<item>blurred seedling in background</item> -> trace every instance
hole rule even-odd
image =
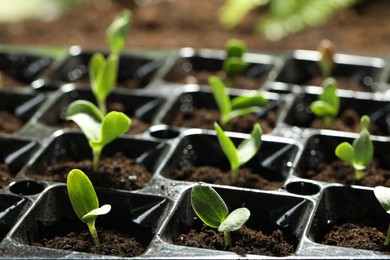
[[[320,55],[320,58],[318,62],[319,67],[321,71],[322,77],[326,78],[330,77],[335,66],[334,58],[335,52],[335,48],[334,44],[330,41],[326,39],[325,39],[320,42],[320,43],[317,49]]]
[[[360,120],[360,122],[362,129],[358,137],[354,140],[352,146],[349,142],[344,142],[340,144],[336,147],[335,153],[337,157],[346,162],[354,168],[355,172],[355,179],[358,181],[362,179],[364,171],[368,168],[372,161],[374,152],[374,148],[368,129],[370,123],[370,119],[367,115],[363,115]]]
[[[335,118],[338,116],[340,108],[340,99],[337,95],[336,90],[337,92],[337,83],[335,79],[331,78],[327,78],[322,84],[323,92],[319,97],[317,101],[315,101],[310,104],[310,108],[314,115],[318,117],[323,118],[325,125],[329,127],[331,126]]]
[[[261,135],[262,137],[262,130],[260,124],[255,124],[249,138],[244,140],[239,144],[237,148],[229,137],[225,133],[220,126],[216,123],[213,124],[217,133],[217,137],[221,148],[225,155],[228,159],[230,164],[231,176],[231,184],[233,185],[236,183],[238,175],[238,169],[243,165],[249,161],[259,150],[261,146],[262,142]]]
[[[390,188],[381,186],[378,186],[374,188],[374,194],[376,198],[387,214],[390,214]],[[384,243],[385,246],[389,245],[390,241],[390,223],[389,225],[386,237]]]
[[[107,214],[111,209],[111,205],[107,204],[99,207],[99,201],[93,186],[89,179],[82,171],[77,169],[72,169],[69,173],[67,177],[67,189],[69,198],[72,206],[77,216],[82,222],[87,224],[89,230],[93,240],[95,246],[99,246],[100,242],[95,226],[95,221],[98,216]]]
[[[91,58],[89,62],[89,75],[93,93],[97,101],[99,109],[102,111],[103,115],[107,114],[106,100],[109,95],[114,89],[117,79],[118,70],[120,54],[121,50],[125,47],[126,39],[131,23],[132,14],[130,10],[125,9],[117,16],[108,28],[106,32],[107,41],[109,45],[110,53],[107,59],[100,53],[95,53]]]
[[[77,100],[70,104],[67,109],[66,119],[74,121],[80,128],[86,137],[93,152],[93,171],[96,172],[99,166],[100,158],[103,148],[109,143],[128,131],[130,127],[131,121],[124,113],[113,111],[104,116],[102,112],[91,102],[83,100]]]
[[[225,48],[226,56],[223,65],[223,69],[226,74],[227,80],[227,87],[234,87],[235,80],[237,76],[243,73],[247,68],[249,64],[245,61],[244,61],[243,57],[246,51],[246,45],[243,41],[236,39],[230,39],[226,44]]]
[[[232,119],[236,117],[244,115],[261,111],[266,104],[270,101],[257,92],[253,95],[249,96],[240,96],[230,100],[225,83],[221,79],[216,76],[211,76],[208,78],[208,82],[212,89],[213,95],[218,107],[220,114],[220,119],[219,121],[222,127],[223,127]]]
[[[225,203],[218,193],[210,186],[204,183],[198,183],[192,188],[191,193],[191,204],[193,209],[196,214],[203,222],[205,224],[213,228],[217,228],[219,232],[223,232],[224,236],[225,244],[225,248],[230,247],[231,245],[231,241],[230,232],[238,230],[246,223],[250,216],[250,211],[246,208],[239,208],[233,211],[229,215],[228,209]]]

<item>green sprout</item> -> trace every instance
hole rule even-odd
[[[318,62],[322,75],[326,78],[331,76],[332,72],[333,69],[335,65],[334,60],[335,51],[335,47],[332,42],[326,39],[325,39],[320,42],[320,43],[317,49],[317,50],[320,54],[320,58]]]
[[[81,129],[88,140],[93,153],[93,169],[95,172],[98,170],[101,153],[104,147],[109,143],[128,131],[130,127],[131,121],[124,113],[113,111],[104,116],[100,110],[91,102],[83,100],[77,100],[70,104],[67,109],[66,119],[74,121]]]
[[[230,39],[226,44],[225,49],[226,53],[226,57],[223,64],[223,69],[226,74],[227,78],[227,84],[229,87],[233,87],[236,76],[244,72],[249,64],[243,60],[243,56],[246,51],[246,45],[243,41],[236,39]]]
[[[348,163],[354,168],[355,172],[355,179],[360,181],[363,177],[363,173],[366,168],[371,164],[373,157],[374,149],[373,144],[370,138],[368,127],[370,123],[370,119],[367,115],[363,115],[360,120],[361,125],[362,129],[358,137],[354,140],[352,145],[347,142],[343,142],[336,147],[335,154],[342,160]]]
[[[326,126],[331,126],[334,120],[339,113],[340,107],[340,98],[336,95],[337,87],[337,81],[333,78],[327,78],[322,84],[323,89],[323,93],[320,95],[318,100],[311,103],[310,108],[313,113],[318,117],[322,117]]]
[[[381,186],[378,186],[374,188],[374,194],[376,198],[379,202],[386,212],[386,213],[390,214],[390,188]],[[390,241],[390,225],[389,225],[386,237],[384,243],[385,246],[389,245]]]
[[[99,246],[100,244],[99,238],[95,226],[95,221],[98,216],[107,214],[111,209],[111,205],[107,204],[99,207],[99,201],[93,186],[89,179],[82,171],[77,169],[72,169],[69,173],[67,177],[67,185],[68,195],[72,206],[77,216],[82,222],[87,224],[93,240],[95,246]]]
[[[219,123],[214,123],[214,127],[217,133],[217,137],[222,150],[228,159],[230,163],[231,173],[231,182],[233,185],[237,182],[238,169],[243,165],[249,161],[259,150],[261,146],[262,142],[261,135],[262,137],[262,130],[260,124],[255,124],[249,138],[243,141],[239,144],[237,149],[231,139],[229,138],[218,124]]]
[[[239,208],[233,211],[229,215],[228,209],[225,203],[218,193],[210,186],[206,184],[202,183],[198,183],[192,188],[191,193],[191,204],[194,211],[199,218],[207,225],[213,228],[218,228],[218,232],[223,232],[224,236],[225,244],[225,248],[229,247],[231,244],[230,232],[235,231],[241,228],[250,217],[250,211],[246,208]]]
[[[249,96],[240,96],[235,98],[231,100],[227,92],[226,86],[220,78],[216,76],[211,76],[208,78],[208,82],[212,89],[213,95],[216,102],[221,115],[219,121],[222,126],[224,126],[232,119],[236,117],[245,115],[250,113],[254,113],[260,111],[264,105],[265,105],[270,101],[257,92],[257,94]]]
[[[105,116],[107,112],[106,103],[107,98],[114,88],[117,79],[120,51],[125,47],[126,37],[130,27],[131,19],[132,14],[130,10],[125,9],[117,16],[107,30],[106,35],[110,49],[110,53],[107,59],[100,53],[95,53],[91,58],[89,64],[89,75],[93,93],[95,95],[99,108]]]

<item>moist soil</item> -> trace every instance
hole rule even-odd
[[[7,186],[13,179],[13,178],[10,174],[9,169],[7,165],[3,163],[0,163],[0,189],[1,189]]]
[[[231,234],[232,246],[225,248],[224,243],[225,245],[223,233],[202,224],[197,227],[193,227],[186,233],[181,234],[173,240],[174,244],[186,246],[218,250],[231,251],[241,255],[246,254],[250,254],[272,256],[285,256],[292,255],[295,250],[294,246],[288,242],[282,230],[275,230],[270,235],[266,234],[261,231],[251,229],[245,226],[237,231],[229,233]]]
[[[0,134],[10,134],[16,132],[22,128],[24,124],[24,122],[17,117],[11,113],[5,110],[0,110]]]
[[[214,122],[219,122],[220,116],[219,111],[214,109],[199,108],[194,108],[189,111],[179,111],[176,116],[172,121],[171,125],[181,127],[191,128],[214,129]],[[269,111],[263,118],[259,118],[254,114],[249,114],[242,116],[234,118],[231,120],[223,127],[225,131],[239,132],[244,133],[249,133],[252,131],[254,123],[258,123],[262,126],[263,133],[270,133],[276,125],[277,120],[277,116],[275,112]]]
[[[171,178],[177,180],[189,181],[196,182],[203,182],[215,184],[226,185],[231,185],[231,177],[230,171],[224,171],[218,167],[208,166],[185,166],[175,170],[170,177]],[[252,170],[248,168],[243,167],[238,170],[237,176],[238,175],[236,184],[232,186],[249,188],[265,190],[275,190],[281,188],[283,184],[283,181],[276,181],[267,179],[262,176],[258,173],[253,172]]]
[[[122,257],[131,257],[140,255],[145,251],[145,247],[130,235],[121,233],[113,229],[107,229],[98,227],[97,230],[101,244],[100,246],[95,246],[92,241],[91,235],[87,229],[81,232],[71,232],[64,236],[56,236],[52,238],[43,238],[41,241],[32,243],[35,246],[47,247],[52,248],[73,251],[83,252],[102,255],[110,255]]]
[[[390,246],[384,246],[386,234],[374,227],[366,226],[361,224],[351,223],[346,223],[339,226],[334,226],[324,237],[322,243],[326,245],[331,245],[336,246],[353,248],[358,249],[362,249],[376,251],[386,251],[388,254],[390,251]]]
[[[325,124],[322,118],[316,118],[310,123],[309,127],[317,129],[327,129],[348,132],[354,132],[359,133],[361,130],[360,119],[362,115],[361,115],[352,109],[347,109],[342,111],[339,116],[335,118],[331,126]],[[381,130],[375,123],[371,122],[368,130],[371,135],[385,135]]]
[[[70,161],[54,163],[45,167],[47,171],[37,172],[33,169],[29,169],[27,174],[33,178],[42,179],[49,181],[62,182],[66,182],[67,174],[73,169],[79,169],[87,174],[94,186],[117,189],[132,190],[142,189],[147,185],[152,176],[152,175],[144,165],[135,163],[132,159],[128,158],[121,153],[117,153],[110,157],[102,156],[97,173],[92,171],[93,166],[91,160],[83,160],[78,162]]]
[[[359,185],[371,187],[379,186],[383,186],[390,187],[390,170],[384,169],[380,167],[378,160],[374,159],[371,164],[364,173],[363,177],[360,181],[355,180],[355,173],[353,167],[347,164],[346,162],[339,160],[334,161],[330,163],[326,163],[324,162],[320,164],[318,169],[314,170],[308,170],[306,175],[302,177],[309,178],[315,180],[328,182],[335,183],[339,183],[347,185]]]

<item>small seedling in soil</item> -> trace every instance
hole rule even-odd
[[[108,28],[106,34],[110,50],[110,55],[106,58],[100,53],[95,53],[91,58],[89,64],[89,75],[93,93],[97,99],[98,106],[104,115],[107,113],[106,102],[107,98],[114,88],[117,79],[120,51],[125,47],[126,39],[129,29],[131,21],[131,11],[126,9],[121,12]]]
[[[82,222],[87,224],[93,240],[95,246],[99,246],[100,242],[95,226],[95,221],[98,216],[107,214],[111,209],[111,205],[107,204],[99,207],[99,201],[93,186],[89,179],[82,171],[77,169],[72,169],[69,173],[67,177],[67,185],[68,195],[71,202],[73,208],[77,216]]]
[[[326,39],[325,39],[320,42],[320,43],[317,49],[317,50],[320,54],[320,58],[318,62],[322,75],[322,76],[326,78],[331,76],[333,68],[335,67],[334,56],[335,52],[335,48],[334,44],[330,41]]]
[[[386,213],[390,214],[390,188],[381,186],[378,186],[374,188],[374,194],[376,198],[379,202],[386,212]],[[390,241],[390,225],[389,225],[386,237],[384,243],[385,246],[389,245]]]
[[[131,121],[124,113],[113,111],[104,116],[100,110],[91,102],[83,100],[77,100],[70,104],[67,109],[66,119],[74,121],[80,128],[88,140],[93,153],[93,169],[95,172],[98,170],[101,153],[104,147],[109,143],[128,131],[130,127]]]
[[[237,148],[235,146],[231,139],[227,136],[219,125],[215,122],[214,126],[217,133],[217,137],[222,150],[228,159],[230,163],[231,173],[231,182],[234,186],[237,180],[237,175],[239,167],[243,165],[249,161],[259,150],[261,146],[262,142],[261,135],[262,137],[262,130],[260,124],[255,124],[249,138],[240,143]]]
[[[218,193],[210,186],[204,183],[198,183],[192,188],[191,193],[191,204],[194,211],[199,218],[207,225],[213,228],[217,228],[219,232],[223,232],[225,241],[225,248],[229,247],[231,244],[230,232],[235,231],[241,228],[250,217],[250,211],[246,208],[239,208],[233,211],[229,215],[228,209],[225,203]]]
[[[236,117],[245,115],[251,113],[259,112],[270,101],[258,93],[254,95],[248,96],[241,96],[234,98],[231,101],[227,91],[227,89],[224,83],[219,77],[215,76],[211,76],[208,78],[208,82],[212,89],[213,95],[218,107],[219,111],[221,115],[219,120],[221,125],[224,126],[232,119]]]
[[[360,121],[362,129],[359,135],[359,137],[354,140],[352,145],[347,142],[343,142],[336,147],[335,154],[342,160],[348,163],[354,168],[355,172],[355,179],[358,181],[362,179],[364,170],[371,164],[373,158],[374,148],[370,136],[368,129],[370,123],[370,119],[367,115],[363,115]]]
[[[333,78],[328,78],[322,83],[323,93],[320,95],[318,100],[311,103],[310,108],[313,113],[318,117],[322,117],[326,126],[331,126],[334,120],[339,113],[340,107],[340,98],[336,95],[337,87],[337,81]]]
[[[241,74],[245,71],[249,64],[243,60],[243,56],[246,51],[246,45],[243,41],[236,39],[231,39],[225,44],[226,57],[223,64],[223,69],[226,74],[227,78],[227,84],[230,88],[234,86],[235,79],[237,75]]]

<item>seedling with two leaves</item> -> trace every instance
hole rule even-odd
[[[390,214],[390,188],[381,186],[378,186],[374,188],[374,194],[376,198],[380,204],[386,212],[386,213]],[[389,225],[386,237],[384,243],[385,247],[386,246],[390,244],[390,223]]]
[[[227,87],[234,87],[235,80],[237,76],[241,74],[246,70],[249,64],[242,58],[246,51],[246,45],[243,41],[236,39],[231,39],[225,44],[226,57],[223,64],[223,69],[227,77]]]
[[[124,9],[115,19],[108,28],[106,32],[106,36],[109,43],[110,53],[107,59],[100,53],[95,53],[91,58],[89,64],[89,75],[93,93],[97,101],[98,105],[104,116],[107,112],[106,103],[107,98],[114,88],[117,80],[120,52],[125,47],[126,39],[130,26],[132,14],[130,10]]]
[[[82,171],[77,169],[72,169],[69,173],[67,177],[67,189],[69,198],[72,206],[77,216],[82,222],[87,224],[95,246],[99,246],[100,242],[95,226],[95,221],[98,216],[107,214],[111,209],[111,205],[107,204],[99,207],[99,201],[93,186],[89,179]]]
[[[208,78],[208,82],[212,89],[213,96],[217,104],[220,114],[220,119],[219,121],[223,128],[231,119],[236,117],[245,115],[251,113],[255,113],[261,111],[266,104],[268,104],[269,100],[257,92],[256,94],[249,96],[240,96],[235,98],[231,100],[227,92],[227,89],[224,83],[219,77],[215,76],[211,76]]]
[[[255,124],[249,138],[243,141],[236,147],[233,142],[225,133],[220,126],[216,123],[213,124],[217,133],[217,137],[221,148],[225,155],[228,159],[230,163],[231,177],[231,184],[235,184],[237,180],[239,167],[240,167],[249,161],[259,150],[261,146],[262,142],[261,135],[262,137],[262,130],[260,124]]]
[[[340,98],[336,95],[337,87],[337,83],[335,79],[331,78],[327,78],[322,84],[323,92],[319,97],[318,100],[311,103],[310,106],[311,111],[318,117],[322,117],[326,126],[331,126],[334,120],[339,113],[340,107]]]
[[[93,153],[93,171],[97,171],[99,166],[100,158],[103,148],[109,143],[128,131],[130,127],[131,121],[124,113],[113,111],[104,116],[102,112],[91,102],[83,100],[78,100],[71,103],[67,108],[66,119],[74,121],[80,128],[88,140]]]
[[[199,218],[207,225],[213,228],[217,228],[219,232],[223,232],[224,236],[225,244],[225,249],[231,245],[231,240],[230,233],[239,229],[243,226],[250,216],[250,211],[245,207],[236,209],[229,214],[228,209],[225,203],[218,193],[210,186],[204,183],[198,183],[192,188],[191,193],[191,204],[194,211]]]
[[[358,137],[354,140],[352,146],[349,142],[344,142],[340,144],[336,147],[335,154],[342,160],[346,162],[354,168],[355,172],[355,179],[358,181],[362,179],[364,171],[368,168],[372,161],[374,152],[374,148],[368,129],[370,123],[370,119],[367,115],[363,115],[360,121],[362,129]]]

